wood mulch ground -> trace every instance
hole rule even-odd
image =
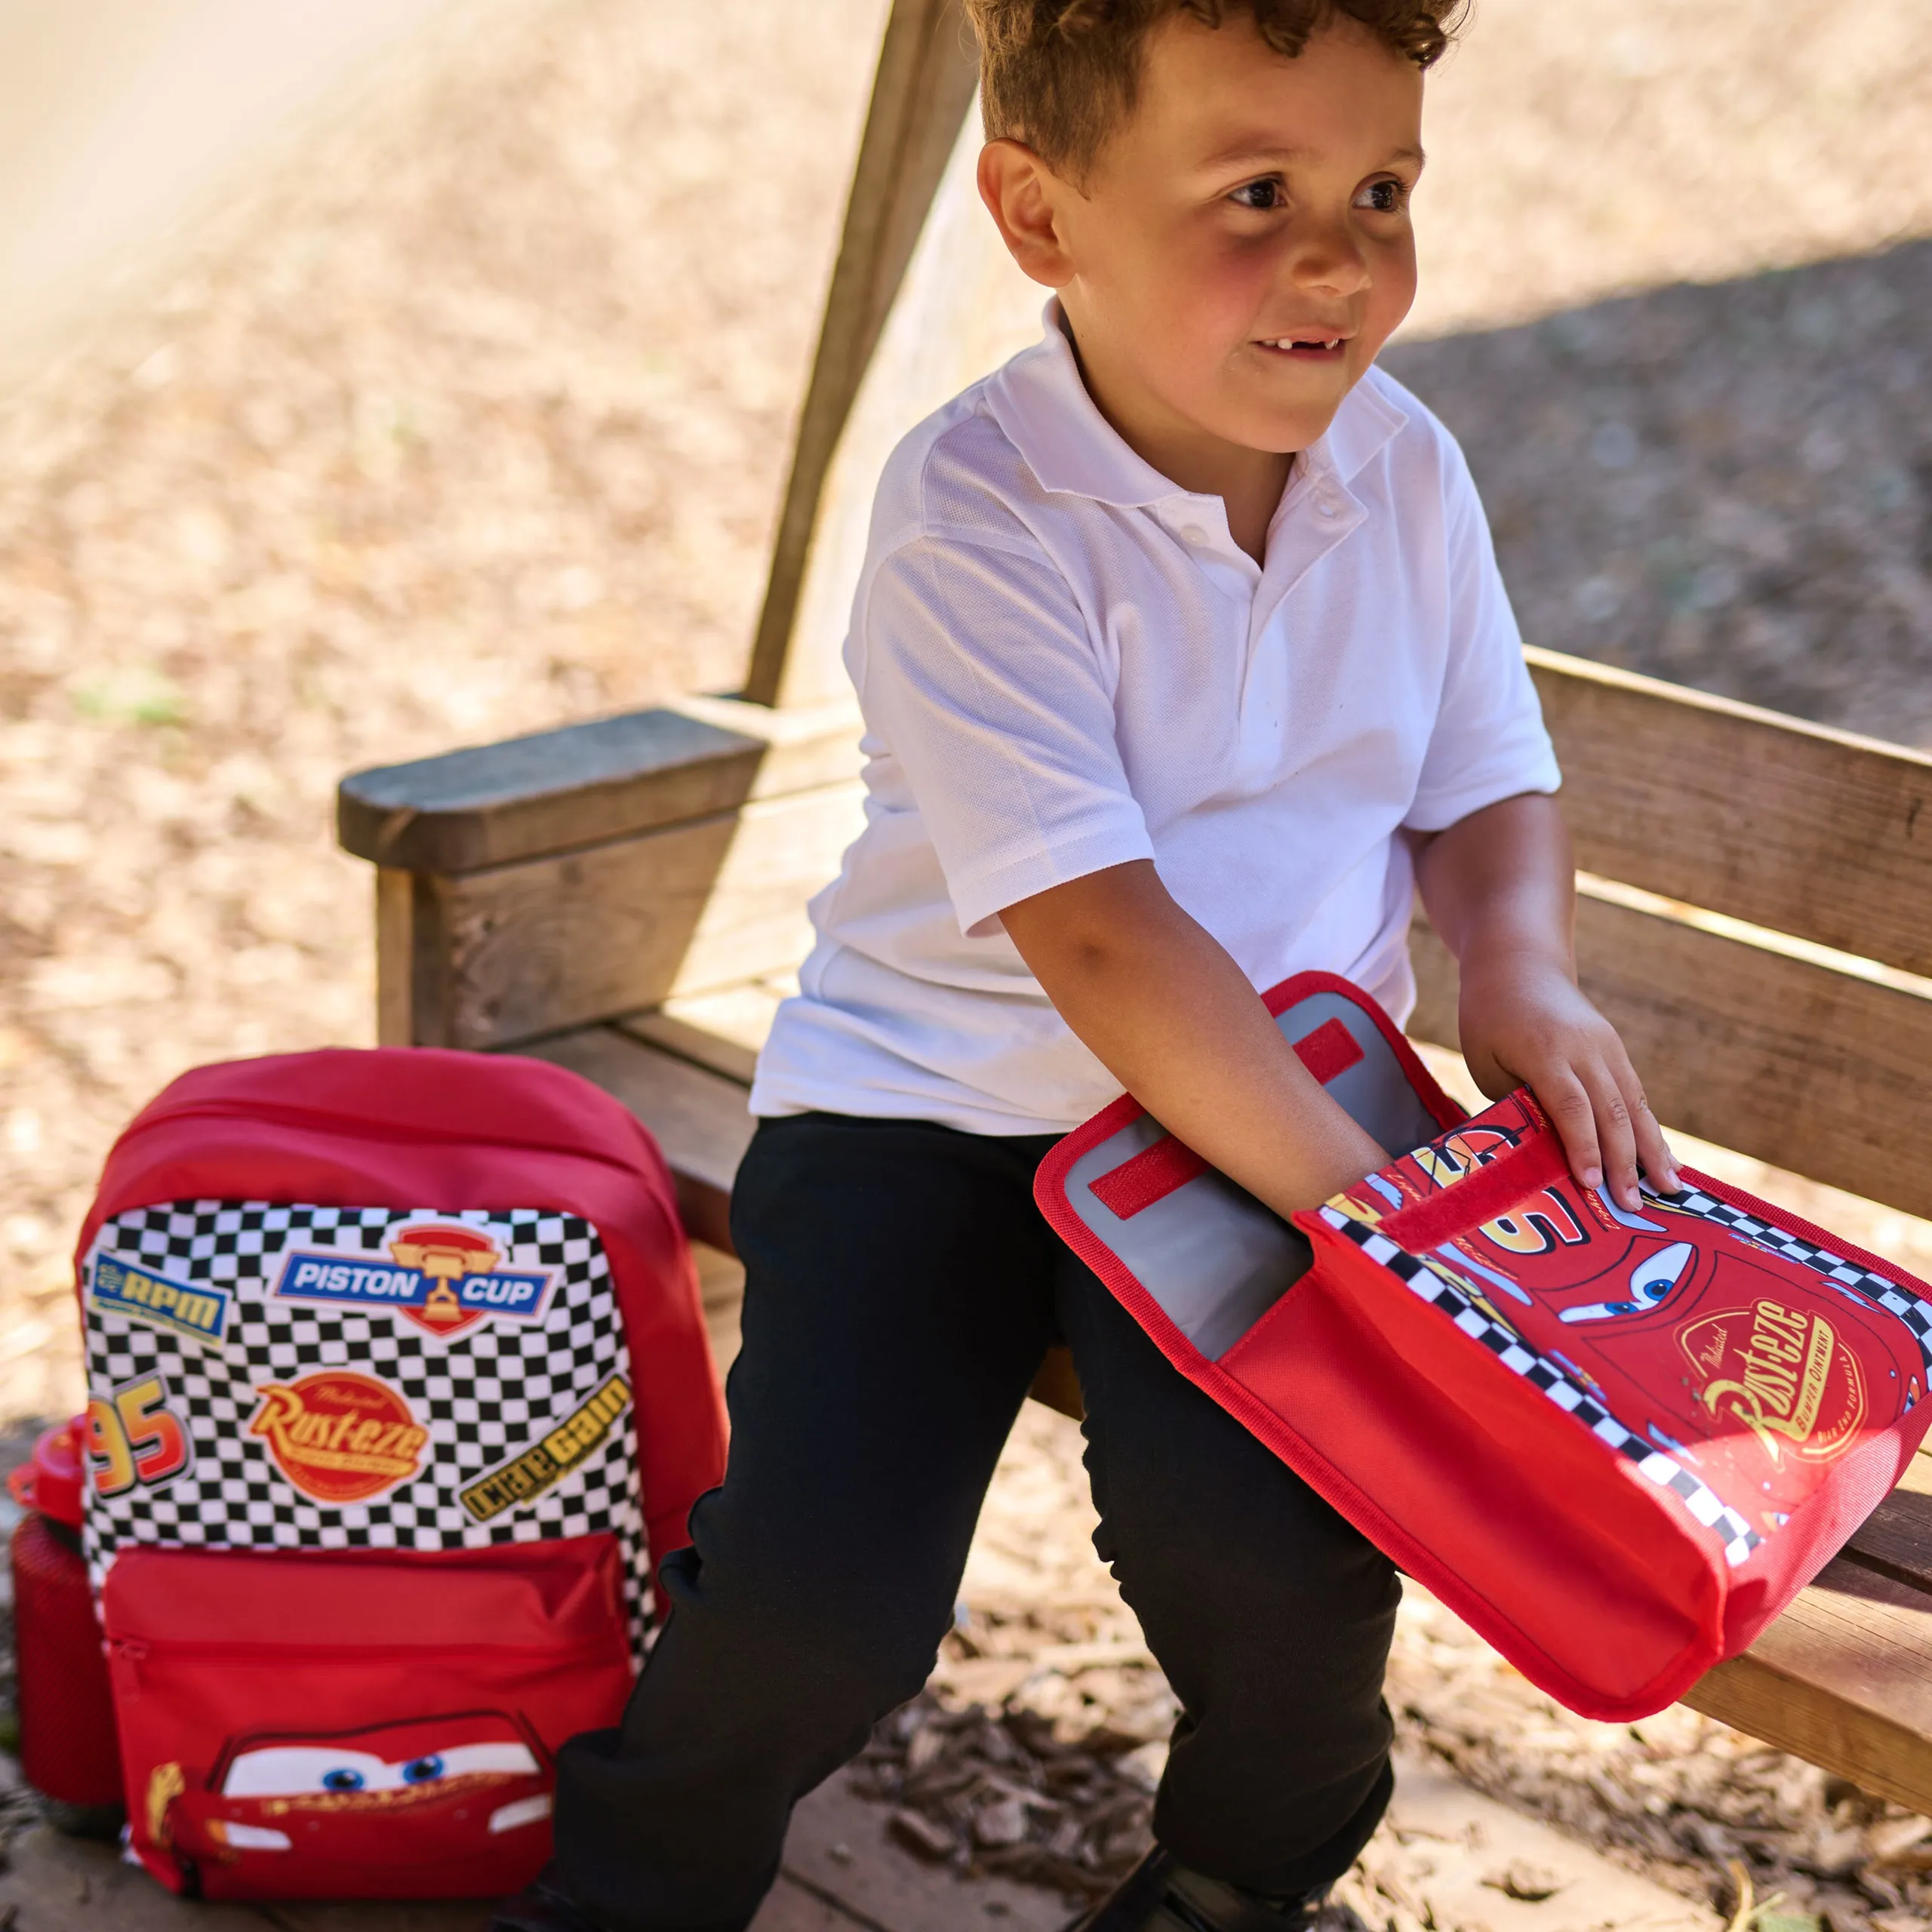
[[[1029,1408],[1003,1463],[968,1571],[959,1620],[925,1699],[883,1725],[860,1769],[872,1789],[904,1813],[903,1836],[961,1869],[1004,1872],[1079,1893],[1127,1868],[1144,1842],[1145,1820],[1176,1709],[1169,1690],[1088,1541],[1096,1521],[1080,1467],[1078,1430],[1057,1415]],[[1913,1932],[1932,1921],[1932,1822],[1878,1801],[1810,1766],[1679,1706],[1634,1726],[1576,1718],[1530,1685],[1447,1611],[1411,1583],[1398,1621],[1388,1693],[1409,1762],[1446,1768],[1459,1783],[1540,1819],[1690,1904],[1734,1912],[1741,1871],[1759,1903],[1781,1895],[1789,1910],[1834,1932]],[[1382,1887],[1404,1846],[1392,1828],[1380,1835],[1339,1895],[1366,1926],[1411,1932],[1420,1921]],[[1440,1932],[1475,1932],[1460,1921]]]
[[[112,1132],[170,1075],[198,1060],[370,1038],[372,995],[368,875],[331,849],[329,798],[340,771],[735,680],[742,663],[881,17],[882,0],[743,0],[728,10],[650,0],[475,0],[391,67],[291,164],[251,183],[60,365],[0,403],[0,1417],[62,1413],[78,1387],[64,1251]],[[1796,11],[1773,0],[1628,0],[1611,12],[1484,0],[1475,34],[1434,85],[1423,304],[1392,363],[1464,437],[1530,633],[1540,641],[1916,743],[1932,743],[1932,13],[1918,0],[1863,0]],[[1051,1494],[1027,1572],[980,1573],[928,1703],[883,1737],[860,1772],[938,1856],[1089,1890],[1136,1843],[1171,1703],[1126,1614],[1083,1552],[1066,1441],[1035,1419],[1017,1440],[1006,1484]],[[1848,1932],[1932,1925],[1932,1838],[1805,1768],[1684,1712],[1632,1730],[1580,1725],[1540,1700],[1422,1601],[1405,1615],[1392,1684],[1412,1743],[1463,1780],[1728,1910],[1730,1860]],[[1409,1925],[1394,1865],[1353,1880],[1364,1923]],[[1909,1251],[1926,1235],[1894,1217],[1877,1244]]]

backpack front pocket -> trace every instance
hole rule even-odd
[[[421,1897],[503,1895],[526,1884],[549,1856],[555,1750],[571,1734],[616,1722],[632,1684],[632,1664],[617,1540],[601,1535],[420,1556],[393,1552],[124,1550],[109,1573],[103,1598],[135,1853],[171,1889],[211,1897]]]

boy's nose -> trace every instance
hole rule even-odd
[[[1354,235],[1344,226],[1327,225],[1308,234],[1291,259],[1293,279],[1300,288],[1348,297],[1366,291],[1372,279],[1367,258]]]

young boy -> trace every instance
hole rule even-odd
[[[1305,1073],[1254,992],[1302,968],[1345,973],[1400,1015],[1414,998],[1404,942],[1413,884],[1460,963],[1463,1049],[1486,1091],[1532,1084],[1560,1127],[1578,1177],[1634,1205],[1637,1164],[1670,1186],[1672,1164],[1616,1034],[1577,990],[1571,954],[1572,861],[1552,798],[1559,780],[1472,481],[1447,433],[1373,362],[1412,300],[1423,70],[1442,51],[1457,0],[967,0],[983,49],[983,196],[1021,268],[1053,291],[1044,340],[914,432],[882,479],[847,655],[868,724],[867,826],[813,912],[820,939],[761,1058],[733,1227],[748,1273],[728,1475],[663,1567],[672,1613],[620,1730],[575,1740],[560,1764],[556,1869],[499,1927],[736,1932],[770,1886],[792,1808],[924,1682],[946,1629],[984,1487],[1044,1349],[1069,1342],[1084,1392],[1099,1542],[1183,1707],[1153,1820],[1158,1848],[1091,1921],[1106,1932],[1306,1926],[1377,1825],[1391,1789],[1382,1675],[1398,1589],[1389,1563],[1167,1362],[1035,1210],[1031,1177],[1054,1139],[1127,1088],[1180,1138],[1284,1215],[1347,1186],[1389,1158]]]

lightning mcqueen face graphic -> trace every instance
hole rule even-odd
[[[1804,1265],[1776,1241],[1755,1241],[1712,1215],[1709,1199],[1647,1194],[1641,1211],[1623,1209],[1604,1189],[1585,1190],[1567,1174],[1429,1251],[1426,1265],[1453,1281],[1481,1312],[1591,1392],[1615,1417],[1690,1467],[1751,1520],[1778,1527],[1814,1484],[1805,1468],[1844,1455],[1872,1434],[1891,1429],[1921,1398],[1923,1359],[1912,1332],[1862,1294]],[[1537,1123],[1514,1096],[1350,1190],[1352,1210],[1372,1222],[1460,1182],[1509,1153]]]
[[[553,1777],[541,1743],[521,1720],[503,1712],[469,1712],[411,1720],[331,1735],[258,1734],[231,1741],[203,1790],[177,1795],[166,1809],[177,1850],[226,1864],[256,1857],[366,1869],[461,1860],[507,1850],[507,1838],[549,1820]]]

